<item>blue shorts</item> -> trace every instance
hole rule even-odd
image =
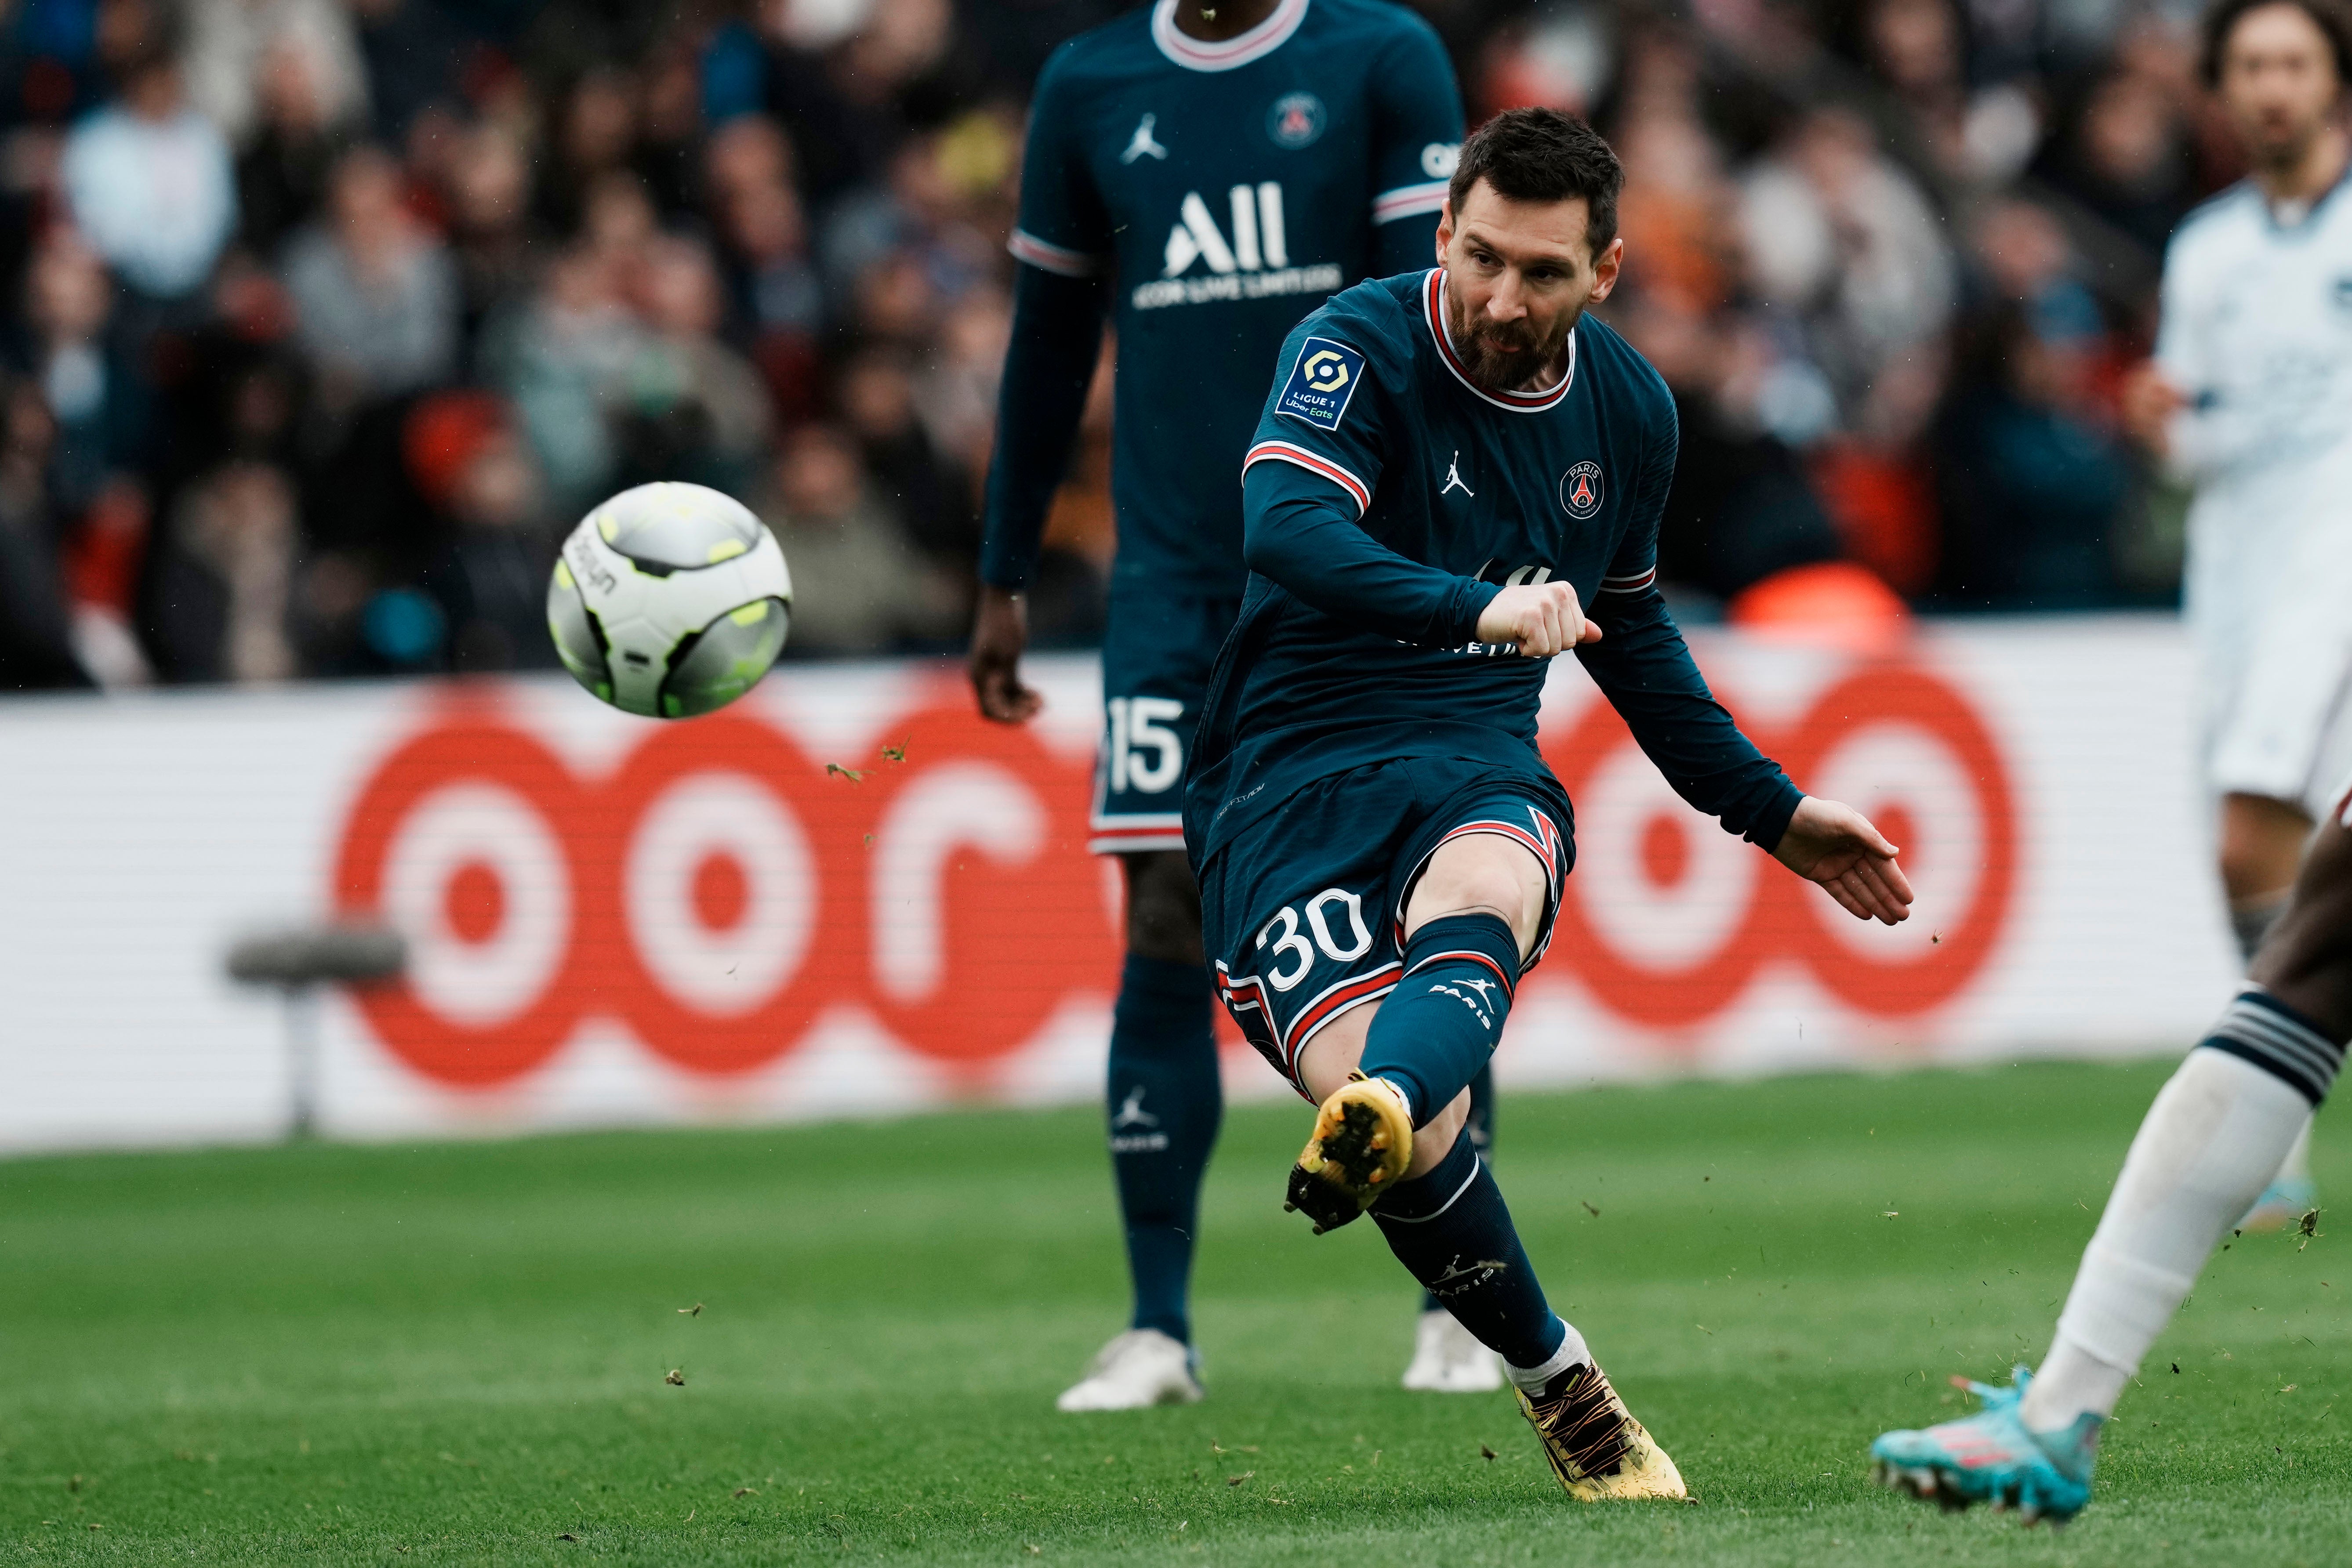
[[[1307,1042],[1337,1016],[1388,995],[1402,976],[1403,907],[1433,852],[1449,839],[1477,833],[1500,834],[1522,844],[1544,864],[1549,889],[1543,922],[1521,974],[1539,961],[1549,943],[1573,850],[1568,803],[1557,782],[1459,759],[1408,758],[1337,774],[1315,781],[1233,837],[1202,869],[1203,933],[1220,998],[1249,1041],[1306,1096],[1297,1065]]]
[[[1097,756],[1088,849],[1097,854],[1184,849],[1181,804],[1183,775],[1215,658],[1239,612],[1238,598],[1195,596],[1121,586],[1112,591],[1102,653],[1105,727]]]

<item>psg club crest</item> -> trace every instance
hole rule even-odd
[[[1301,91],[1285,95],[1275,102],[1268,113],[1267,129],[1270,139],[1284,149],[1300,150],[1315,142],[1324,131],[1327,121],[1326,109],[1320,99],[1312,93]]]
[[[1585,520],[1594,516],[1602,505],[1604,492],[1602,470],[1598,463],[1588,460],[1577,463],[1567,471],[1560,483],[1559,494],[1562,507],[1573,519]]]

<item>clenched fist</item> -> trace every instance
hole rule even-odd
[[[1600,628],[1585,618],[1574,589],[1564,580],[1504,587],[1480,615],[1475,632],[1480,642],[1494,643],[1516,643],[1522,656],[1547,658],[1580,644],[1597,642],[1603,636]]]

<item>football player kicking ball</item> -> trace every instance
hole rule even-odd
[[[1013,329],[1002,386],[971,667],[982,714],[1003,723],[1027,720],[1039,701],[1019,680],[1028,587],[1050,503],[1066,468],[1108,313],[1118,339],[1112,479],[1118,537],[1103,652],[1105,721],[1089,848],[1122,860],[1128,944],[1108,1055],[1108,1130],[1133,1287],[1131,1321],[1056,1403],[1065,1411],[1121,1409],[1202,1398],[1187,1305],[1200,1186],[1221,1117],[1221,1090],[1195,888],[1182,841],[1179,790],[1211,665],[1236,612],[1243,584],[1241,495],[1234,478],[1284,334],[1348,280],[1418,265],[1426,256],[1463,124],[1450,65],[1428,25],[1385,0],[1160,0],[1064,45],[1041,74],[1033,107],[1013,252],[1020,260]],[[1406,1385],[1463,1391],[1499,1385],[1493,1357],[1429,1302]]]
[[[2039,1375],[2019,1365],[2009,1389],[1969,1385],[1984,1403],[1978,1414],[1921,1431],[1890,1431],[1872,1445],[1875,1472],[1885,1484],[1958,1507],[1980,1500],[2018,1508],[2027,1521],[2069,1520],[2086,1504],[2101,1429],[2149,1347],[2180,1306],[2210,1253],[2301,1136],[2340,1069],[2352,1030],[2352,793],[2345,794],[2311,843],[2284,910],[2253,958],[2247,985],[2157,1097],[2136,1136],[2068,1296]]]
[[[1349,288],[1292,331],[1244,466],[1244,549],[1253,576],[1211,683],[1185,797],[1185,836],[1202,887],[1204,933],[1224,1002],[1253,1043],[1319,1110],[1287,1193],[1322,1232],[1370,1211],[1399,1260],[1503,1362],[1558,1478],[1577,1499],[1684,1496],[1681,1477],[1615,1394],[1579,1333],[1552,1312],[1493,1178],[1463,1131],[1469,1082],[1496,1048],[1519,979],[1544,952],[1572,855],[1569,802],[1536,749],[1538,709],[1549,656],[1571,649],[1683,797],[1818,883],[1856,916],[1902,921],[1911,896],[1892,846],[1851,808],[1802,796],[1712,699],[1654,584],[1656,529],[1676,457],[1675,408],[1659,374],[1583,308],[1608,295],[1620,268],[1618,159],[1584,122],[1545,109],[1501,114],[1465,141],[1437,231],[1439,267]]]

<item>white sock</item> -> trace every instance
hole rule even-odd
[[[1591,1356],[1585,1340],[1578,1330],[1561,1319],[1564,1334],[1562,1343],[1553,1355],[1537,1367],[1521,1368],[1504,1361],[1506,1374],[1516,1386],[1531,1396],[1538,1395],[1554,1377],[1574,1366],[1590,1364]]]
[[[2212,1249],[2269,1182],[2313,1113],[2306,1096],[2274,1074],[2222,1050],[2197,1049],[2161,1090],[2137,1134],[2064,1306],[2051,1354],[2030,1386],[2020,1415],[2030,1430],[2066,1428],[2084,1411],[2107,1416],[2152,1342],[2174,1316]]]

